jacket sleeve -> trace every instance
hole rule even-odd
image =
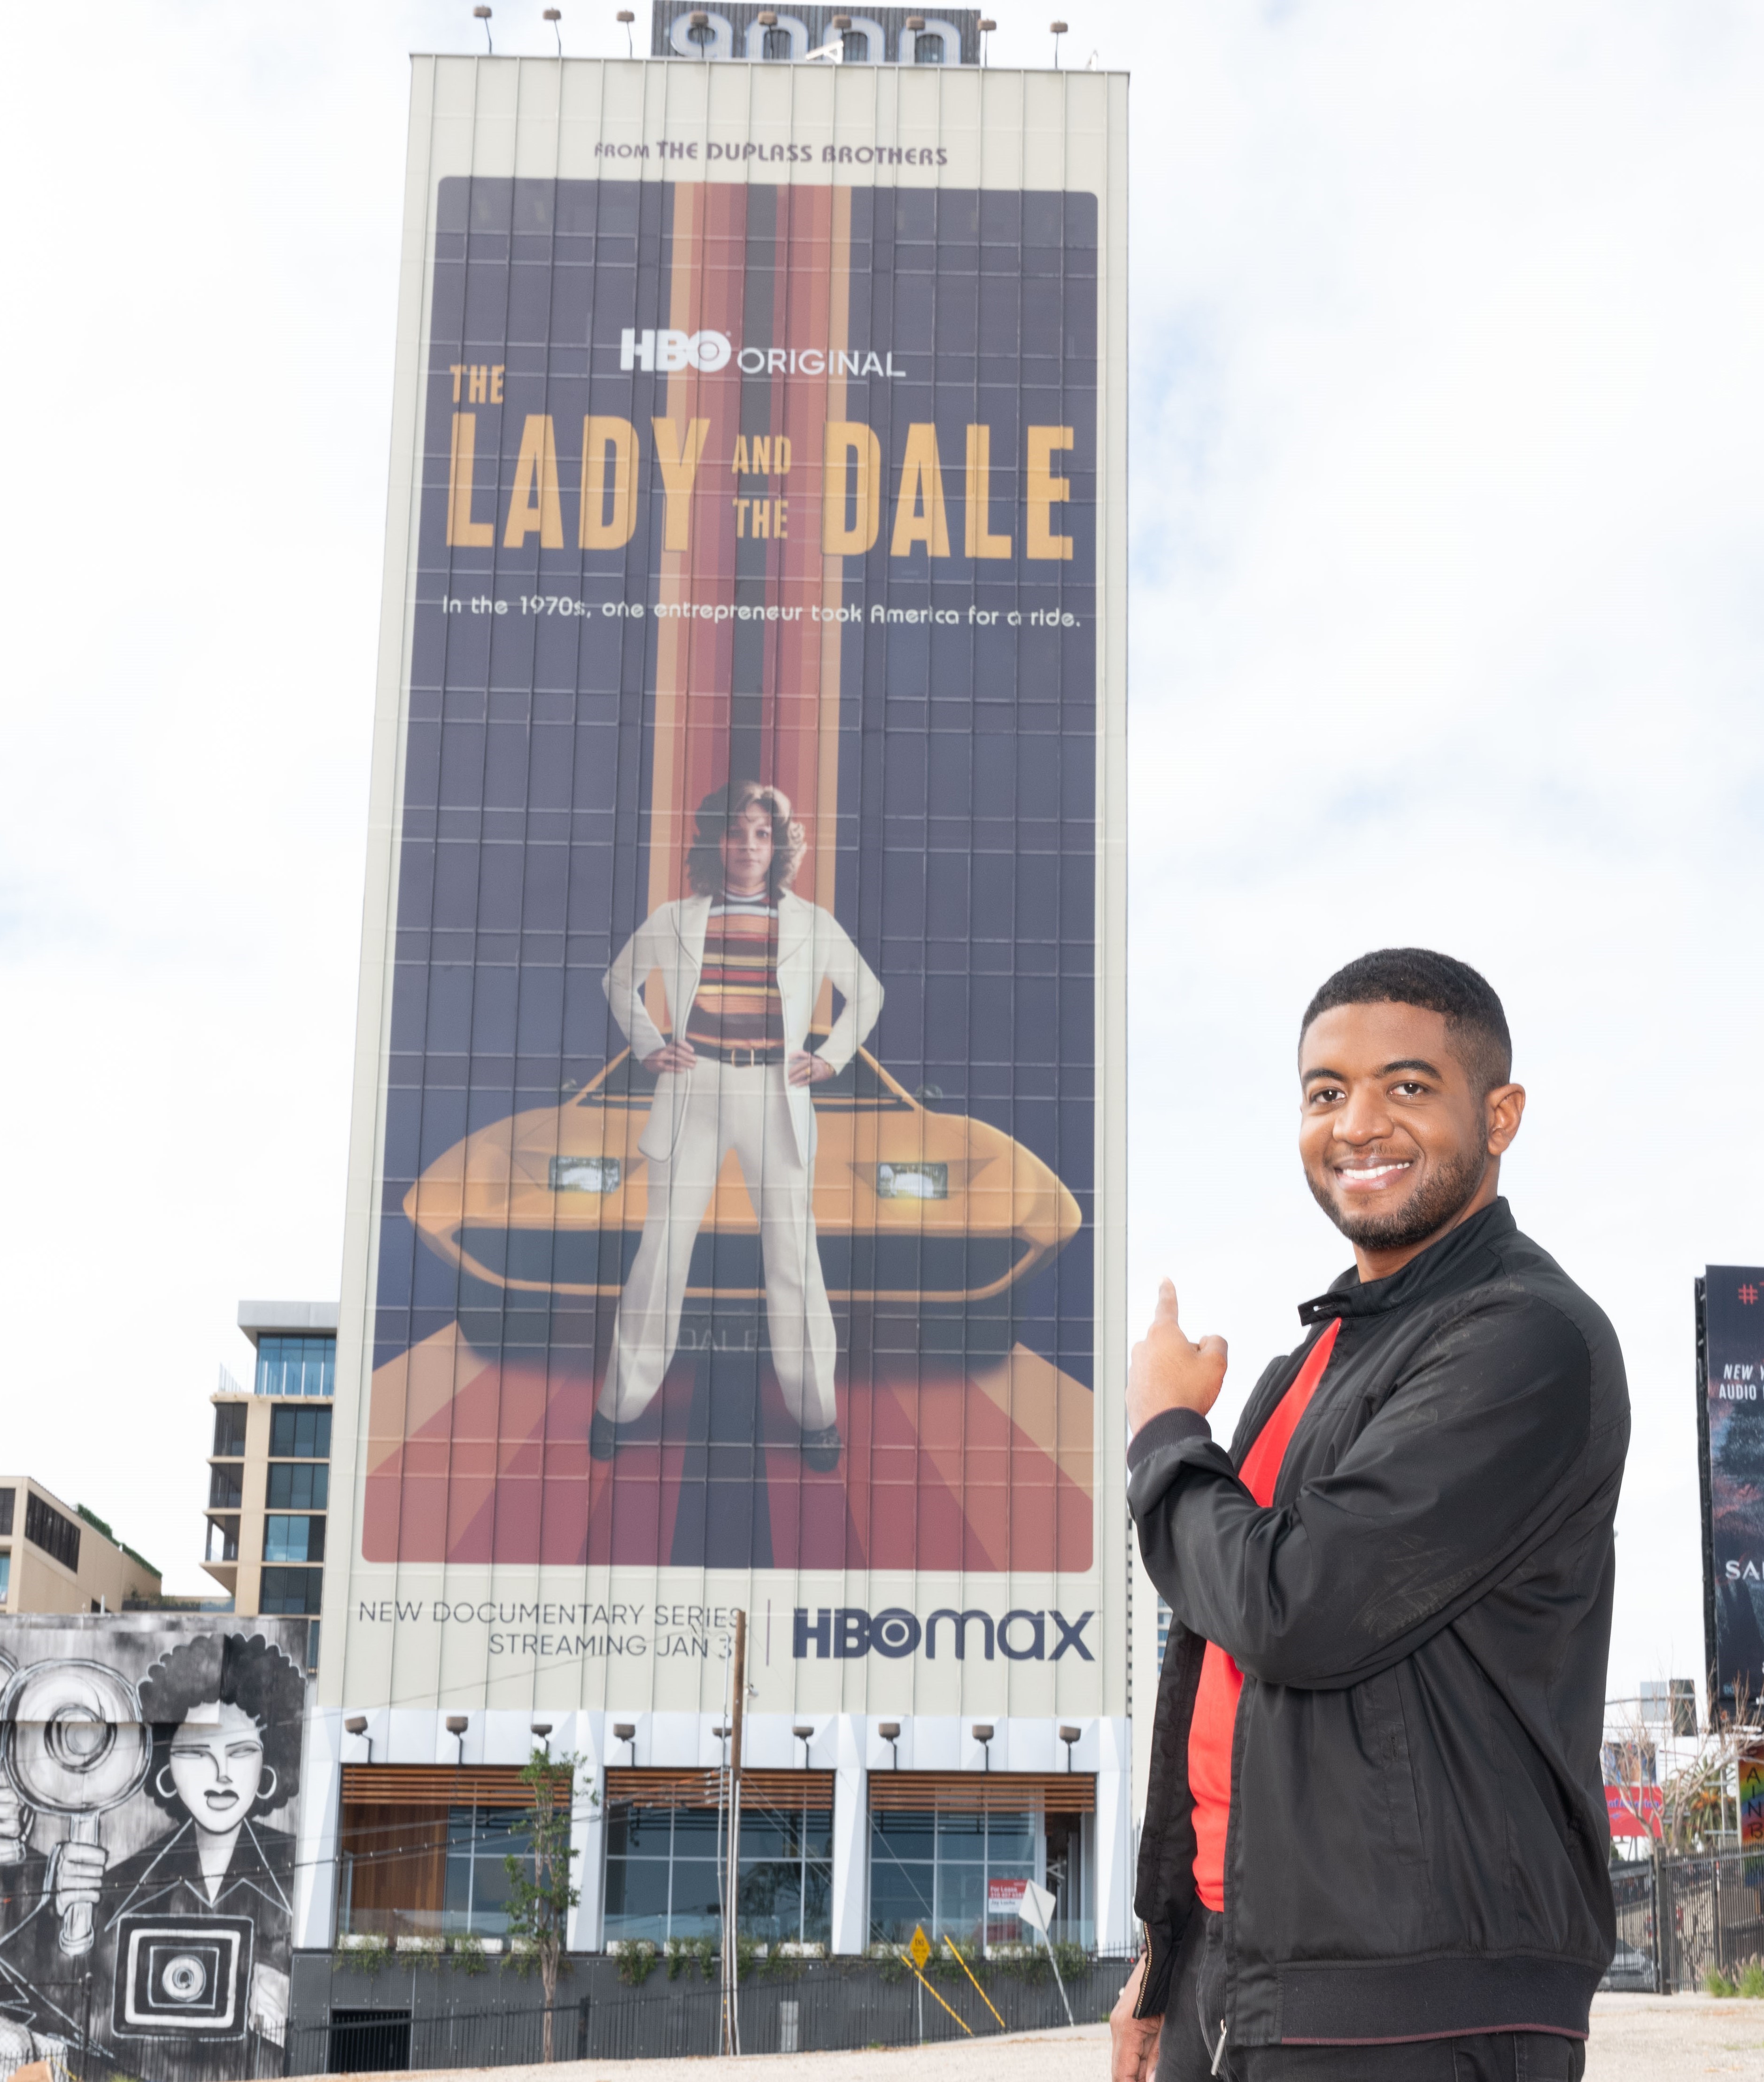
[[[843,1009],[818,1054],[837,1071],[844,1068],[874,1027],[883,1002],[884,989],[848,935],[828,912],[817,908],[814,930],[824,938],[821,971],[844,999]]]
[[[1592,1359],[1580,1329],[1549,1303],[1501,1288],[1483,1288],[1423,1345],[1387,1400],[1330,1471],[1308,1481],[1285,1506],[1258,1507],[1199,1416],[1177,1410],[1151,1419],[1130,1442],[1128,1493],[1148,1572],[1178,1619],[1263,1681],[1321,1690],[1351,1685],[1404,1658],[1500,1579],[1545,1528],[1583,1499],[1564,1484],[1590,1439]]]
[[[642,997],[642,986],[652,969],[661,966],[667,976],[661,925],[671,907],[663,907],[643,922],[611,963],[602,984],[614,1018],[641,1062],[664,1045],[664,1039],[650,1017]]]

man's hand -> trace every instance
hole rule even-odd
[[[0,1865],[23,1862],[27,1855],[32,1814],[10,1786],[0,1783]]]
[[[827,1080],[836,1074],[831,1064],[817,1054],[798,1051],[789,1058],[787,1070],[788,1082],[792,1085],[802,1086]]]
[[[1142,1955],[1127,1980],[1109,2015],[1111,2046],[1110,2082],[1151,2082],[1156,2071],[1162,2022],[1161,2017],[1138,2019],[1132,2014],[1143,1984],[1147,1962],[1147,1956]]]
[[[669,1073],[683,1073],[692,1068],[696,1064],[696,1052],[688,1042],[677,1039],[668,1042],[642,1060],[642,1068],[656,1076]]]
[[[1136,1433],[1153,1417],[1170,1408],[1185,1408],[1205,1416],[1219,1397],[1227,1369],[1227,1350],[1225,1340],[1214,1334],[1203,1337],[1198,1344],[1190,1342],[1180,1325],[1174,1285],[1167,1278],[1160,1284],[1157,1306],[1145,1338],[1132,1349],[1126,1401],[1129,1427]]]
[[[66,1841],[60,1845],[56,1856],[53,1878],[53,1903],[57,1914],[65,1920],[73,1908],[83,1904],[95,1916],[101,1901],[107,1855],[103,1845]]]

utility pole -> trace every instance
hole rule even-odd
[[[738,2006],[738,1930],[740,1779],[746,1689],[745,1664],[747,1616],[743,1609],[734,1613],[733,1660],[730,1711],[729,1717],[729,1827],[726,1847],[722,1964],[722,2052],[727,2056],[740,2055]]]

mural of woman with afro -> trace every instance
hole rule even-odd
[[[107,2048],[119,2067],[133,2076],[150,2076],[161,2067],[182,2082],[257,2071],[266,2059],[241,2045],[248,2029],[280,2048],[284,2034],[288,1999],[294,1838],[286,1827],[266,1827],[263,1819],[291,1805],[297,1793],[305,1694],[305,1675],[280,1649],[258,1637],[212,1634],[183,1642],[154,1663],[138,1687],[142,1719],[152,1730],[154,1748],[145,1789],[172,1822],[166,1835],[107,1871],[103,1847],[68,1844],[60,1851],[52,1884],[59,1913],[82,1899],[93,1906],[97,1927],[92,1981],[112,1989]],[[171,2058],[155,2061],[149,2042],[156,2039]]]

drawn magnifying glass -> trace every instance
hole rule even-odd
[[[12,1675],[0,1700],[0,1760],[19,1796],[36,1810],[68,1818],[67,1843],[95,1844],[101,1843],[99,1816],[133,1797],[145,1779],[152,1754],[151,1733],[141,1722],[138,1698],[133,1686],[111,1667],[93,1662],[71,1658],[32,1665]],[[91,1903],[75,1902],[63,1916],[59,1941],[62,1953],[77,1957],[92,1949],[95,1920]]]

